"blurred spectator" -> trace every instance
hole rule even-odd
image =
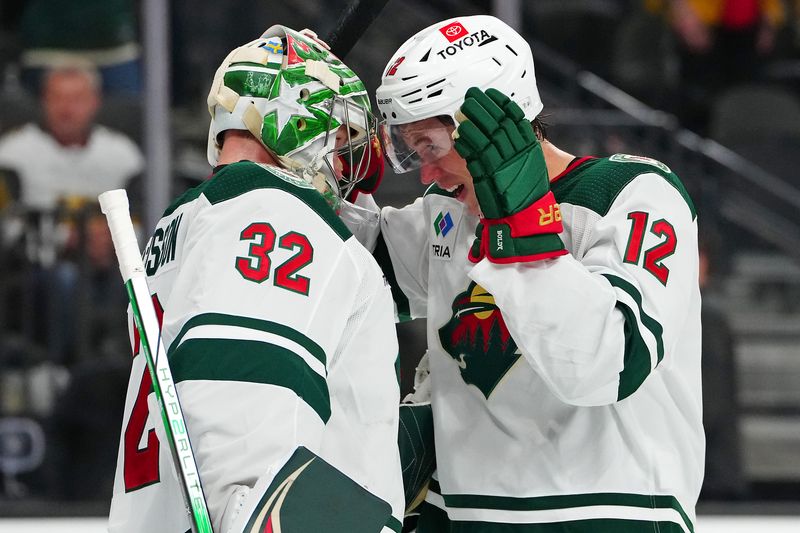
[[[783,0],[644,0],[650,9],[663,13],[667,18],[677,38],[681,65],[682,95],[681,105],[677,112],[684,125],[700,133],[705,133],[708,104],[718,91],[738,82],[751,80],[756,77],[764,61],[774,50],[778,30],[785,24],[786,14]]]
[[[88,312],[78,304],[87,301],[92,291],[104,292],[106,284],[97,284],[97,272],[108,271],[107,257],[114,252],[108,239],[83,239],[84,224],[91,220],[83,206],[95,202],[98,194],[106,190],[123,187],[143,168],[143,156],[135,143],[123,135],[93,123],[101,102],[99,78],[92,66],[81,65],[56,68],[45,75],[42,93],[43,125],[30,123],[0,138],[0,166],[13,169],[20,178],[20,205],[28,212],[26,238],[29,258],[35,269],[32,276],[37,306],[35,316],[48,318],[37,322],[47,324],[48,331],[34,331],[37,340],[45,337],[52,362],[66,364],[84,348],[76,344],[87,329],[80,321]],[[90,223],[85,230],[92,233],[94,227]]]
[[[67,61],[81,60],[90,62],[98,69],[102,80],[102,88],[107,94],[118,93],[138,94],[142,86],[136,10],[137,3],[133,0],[73,0],[67,3],[60,0],[29,0],[22,11],[19,30],[22,48],[21,61],[23,82],[32,93],[38,92],[42,74],[48,70]]]
[[[124,187],[129,179],[142,171],[144,158],[135,143],[126,137],[93,122],[101,104],[101,92],[97,72],[85,63],[54,68],[45,75],[41,96],[44,123],[41,125],[30,123],[0,138],[0,166],[15,170],[20,178],[22,205],[39,210],[54,210],[59,200],[74,196],[96,198],[97,194],[109,189]]]
[[[66,246],[57,270],[59,296],[54,299],[67,305],[57,306],[51,311],[56,323],[64,326],[53,328],[53,334],[60,333],[55,342],[57,351],[61,353],[77,352],[77,358],[84,359],[102,356],[109,358],[124,356],[130,352],[125,315],[127,300],[120,276],[110,233],[105,218],[94,204],[82,209],[77,224],[81,230],[73,233],[77,237]]]
[[[705,475],[700,498],[710,500],[738,500],[746,496],[747,486],[742,467],[737,376],[734,338],[726,314],[713,298],[713,275],[714,255],[712,251],[712,242],[707,238],[700,241],[699,258],[699,283],[703,297],[701,313],[702,333],[702,359],[703,421],[706,437],[706,456]]]

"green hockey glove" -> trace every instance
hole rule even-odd
[[[468,90],[460,111],[461,120],[455,135],[455,149],[466,160],[482,215],[482,228],[477,247],[473,245],[469,255],[470,261],[477,262],[485,256],[493,263],[511,263],[531,261],[559,256],[567,253],[558,234],[562,231],[561,214],[550,188],[547,170],[541,146],[530,123],[518,105],[496,89],[488,89],[485,93],[475,86]]]

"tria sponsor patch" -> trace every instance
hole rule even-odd
[[[468,33],[464,26],[458,21],[454,21],[446,26],[439,29],[439,30],[447,39],[451,43],[467,35]]]
[[[452,258],[450,248],[448,245],[432,244],[432,252],[434,257],[448,260]]]
[[[446,237],[449,232],[454,226],[451,216],[449,212],[440,212],[436,218],[434,222],[434,229],[437,237],[441,235],[442,237]]]
[[[436,210],[431,213],[436,215],[431,222],[430,227],[429,239],[430,243],[430,258],[443,261],[452,261],[456,247],[456,242],[458,231],[458,225],[462,215],[461,206],[447,206],[446,209]]]

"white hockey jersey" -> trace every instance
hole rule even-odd
[[[397,345],[390,290],[372,256],[360,245],[318,193],[290,175],[271,167],[242,162],[223,167],[208,181],[184,194],[165,212],[147,246],[144,259],[154,303],[163,311],[162,335],[180,396],[215,532],[227,532],[240,510],[248,507],[248,491],[258,483],[266,487],[296,447],[303,445],[391,506],[393,515],[383,531],[399,531],[404,505],[397,441],[399,388],[396,371]],[[154,397],[150,392],[150,377],[135,338],[135,351],[125,410],[109,525],[110,532],[185,533],[190,526]]]
[[[452,195],[434,186],[421,198],[403,209],[383,208],[380,227],[394,272],[384,269],[393,284],[399,315],[426,317],[438,476],[427,502],[446,509],[455,532],[522,531],[553,532],[610,532],[659,531],[692,531],[704,464],[704,437],[701,420],[700,307],[696,219],[693,205],[677,177],[658,161],[620,154],[605,159],[585,158],[573,162],[551,185],[563,216],[562,238],[570,254],[556,259],[523,264],[497,265],[485,259],[475,266],[466,260],[478,221]]]

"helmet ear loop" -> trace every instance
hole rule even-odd
[[[346,180],[347,188],[342,188],[342,180],[339,179],[333,162],[334,158],[341,158],[335,146],[331,149],[322,151],[318,154],[327,167],[333,183],[329,183],[332,189],[335,187],[335,192],[340,199],[344,199],[350,192],[354,185],[350,180]],[[324,141],[324,146],[327,146],[330,138],[333,119],[336,104],[340,97],[336,96],[330,100],[328,107],[328,119]],[[342,99],[345,111],[345,122],[349,124],[346,101]],[[349,127],[347,127],[348,139],[348,147],[351,147],[351,139],[349,131]],[[352,153],[349,161],[352,163]]]
[[[354,151],[350,131],[350,122],[348,109],[350,102],[346,101],[345,105],[347,121],[348,139],[350,146],[349,154],[351,174],[350,181],[350,191],[360,181],[365,178],[372,161],[372,151],[371,142],[377,128],[377,121],[365,108],[363,128],[365,135],[357,166],[353,164]]]
[[[323,147],[320,151],[313,155],[310,164],[305,166],[303,169],[303,173],[312,183],[317,174],[324,161],[331,172],[330,175],[334,177],[333,181],[337,181],[326,156],[331,152],[323,148],[329,145],[328,144],[330,137],[330,130],[332,125],[334,106],[334,102],[332,98],[328,108],[328,119],[323,140]]]
[[[345,198],[348,191],[343,191],[341,185],[340,180],[337,175],[334,165],[332,163],[334,157],[339,157],[335,145],[335,140],[333,150],[329,151],[326,155],[330,154],[333,156],[324,158],[326,165],[327,165],[336,187],[336,192],[340,198]],[[331,133],[331,129],[336,105],[339,98],[337,95],[330,99],[330,106],[328,116],[328,123],[326,129],[325,145],[327,146],[329,137]],[[346,111],[346,104],[345,107],[345,116],[347,116]]]
[[[359,163],[357,171],[358,181],[364,180],[367,176],[367,173],[371,167],[373,152],[372,141],[376,136],[377,122],[375,118],[370,116],[370,113],[365,113],[365,127],[366,137]]]
[[[347,148],[348,176],[343,175],[341,179],[337,179],[337,184],[340,190],[342,198],[346,198],[351,192],[358,180],[358,169],[354,169],[353,148],[353,141],[351,133],[350,123],[349,106],[350,102],[343,98],[341,102],[343,107],[344,123],[347,139],[346,146]],[[341,157],[338,150],[334,150],[336,157]]]

